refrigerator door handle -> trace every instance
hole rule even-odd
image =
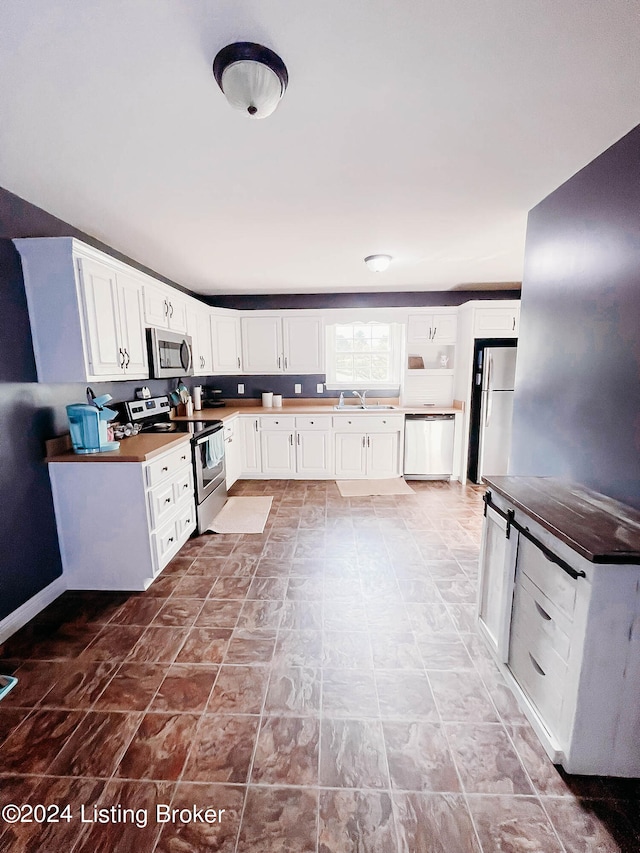
[[[491,417],[493,396],[490,390],[486,392],[486,396],[485,419],[484,426],[488,427]]]

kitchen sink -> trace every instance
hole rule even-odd
[[[337,405],[334,405],[334,410],[341,411],[359,411],[382,410],[393,410],[398,408],[397,406],[384,404],[367,404],[364,406],[350,404],[341,406]]]

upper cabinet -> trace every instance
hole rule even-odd
[[[318,315],[293,315],[284,317],[275,315],[259,315],[241,317],[243,368],[244,373],[263,374],[283,373],[298,374],[307,374],[325,373],[324,356],[323,319]]]
[[[213,373],[218,375],[239,374],[242,368],[241,355],[241,341],[240,318],[231,314],[225,314],[212,312],[210,316],[210,332],[212,344]]]
[[[144,314],[147,325],[164,328],[181,333],[187,333],[187,296],[181,296],[179,291],[167,285],[145,282],[144,293]]]
[[[446,313],[410,314],[408,318],[407,338],[409,343],[422,344],[434,344],[451,345],[456,343],[457,317],[455,311]]]
[[[210,308],[194,299],[189,299],[186,308],[187,333],[192,339],[192,344],[194,375],[211,375],[213,371],[211,330],[210,325]]]
[[[520,305],[516,304],[512,307],[488,307],[476,308],[474,319],[474,338],[488,338],[492,337],[509,338],[518,336],[519,326]]]
[[[146,347],[143,310],[143,278],[132,269],[97,250],[72,238],[27,238],[13,241],[21,256],[37,372],[39,381],[51,383],[82,382],[94,380],[144,379],[149,377]]]

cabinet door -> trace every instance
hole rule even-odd
[[[391,433],[375,433],[366,436],[367,448],[367,460],[366,473],[369,478],[378,479],[400,476],[400,458],[399,454],[400,444],[398,431]]]
[[[502,662],[506,662],[508,658],[509,634],[515,565],[515,550],[517,546],[517,532],[512,530],[510,539],[506,539],[506,520],[488,506],[483,528],[479,568],[478,616],[483,632]]]
[[[294,316],[282,319],[284,359],[283,366],[285,373],[305,374],[303,373],[316,374],[325,372],[324,357],[324,327],[322,317],[318,316],[310,316],[306,317]]]
[[[262,473],[261,459],[260,436],[258,423],[258,419],[254,417],[241,417],[239,421],[239,431],[241,442],[242,473],[247,474]]]
[[[172,330],[179,333],[186,333],[187,329],[187,306],[186,301],[178,296],[178,291],[168,288],[166,294],[168,307],[167,311],[168,323],[168,327]]]
[[[238,425],[236,423],[225,438],[225,457],[226,479],[226,485],[228,490],[239,478],[241,473],[242,465],[241,451]],[[225,433],[227,432],[227,428],[225,428]]]
[[[198,356],[198,367],[204,375],[209,375],[213,373],[212,349],[212,339],[210,318],[208,310],[204,309],[197,312],[198,345],[199,349]]]
[[[455,344],[456,340],[457,322],[457,316],[454,312],[447,314],[434,314],[432,320],[432,341],[437,344],[448,345]]]
[[[312,430],[298,431],[296,435],[296,466],[298,474],[310,478],[317,477],[327,477],[332,475],[332,433],[327,430]]]
[[[335,438],[335,474],[337,478],[348,479],[362,478],[366,476],[366,461],[367,457],[366,446],[366,434],[354,432],[352,433],[336,433]]]
[[[211,316],[212,355],[212,371],[216,374],[238,374],[241,369],[240,324],[239,318],[231,316],[229,317]]]
[[[81,258],[78,262],[82,286],[87,332],[87,352],[89,363],[89,375],[96,377],[116,376],[121,378],[126,359],[120,340],[117,274],[108,267],[92,260]]]
[[[486,308],[476,309],[474,325],[474,334],[476,338],[491,337],[517,337],[518,333],[519,319],[519,308]]]
[[[279,317],[241,317],[243,368],[245,373],[270,374],[282,372],[283,366],[281,332],[281,321]]]
[[[144,288],[144,315],[146,324],[152,326],[164,328],[168,328],[169,322],[169,304],[166,292],[163,288],[154,285],[150,283],[145,283]]]
[[[431,342],[432,332],[432,326],[433,316],[430,314],[414,314],[408,316],[407,333],[407,339],[409,343],[415,343],[422,344]]]
[[[295,461],[294,438],[293,431],[275,430],[262,430],[261,435],[262,473],[277,475],[285,477],[295,473]]]
[[[145,334],[143,288],[142,284],[131,277],[118,273],[117,277],[118,287],[119,313],[121,337],[121,346],[125,353],[125,373],[128,378],[149,378],[148,357]]]

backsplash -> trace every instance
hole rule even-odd
[[[340,390],[327,390],[324,386],[326,374],[289,375],[239,375],[208,377],[189,377],[186,383],[189,388],[200,384],[222,391],[222,399],[228,400],[243,399],[260,399],[262,392],[272,392],[282,395],[284,399],[306,398],[339,398]],[[346,396],[352,390],[370,390],[372,396],[399,397],[399,388],[376,391],[373,386],[356,386],[344,392]],[[244,384],[244,394],[238,393],[238,384]],[[301,385],[301,393],[295,393],[295,384]],[[324,390],[318,394],[317,384],[322,384]]]

